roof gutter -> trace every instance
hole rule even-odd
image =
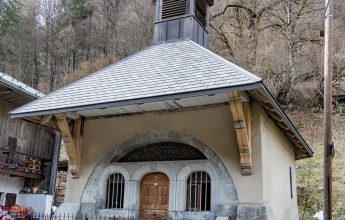
[[[281,107],[267,88],[262,82],[261,84],[261,88],[264,93],[271,103],[278,111],[288,126],[298,139],[303,145],[305,149],[306,149],[310,156],[311,156],[315,153],[312,150],[300,134],[290,120]]]
[[[0,72],[0,84],[1,84],[23,94],[35,99],[41,98],[45,96],[44,94],[40,92],[21,82],[11,77],[10,76]]]

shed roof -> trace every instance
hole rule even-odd
[[[261,81],[261,79],[245,70],[191,41],[180,41],[170,43],[155,45],[137,53],[125,59],[110,65],[73,83],[47,95],[47,96],[15,110],[10,113],[14,115],[46,111],[59,112],[63,109],[71,109],[78,110],[87,106],[92,109],[92,105],[152,97],[185,93],[190,92],[256,83]]]
[[[34,100],[38,98],[41,98],[45,96],[44,94],[25,84],[17,80],[10,76],[0,72],[0,98],[8,102],[12,103],[16,105],[22,105]]]

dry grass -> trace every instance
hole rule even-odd
[[[302,160],[297,162],[298,177],[299,207],[301,220],[306,219],[315,219],[311,217],[318,211],[322,210],[323,206],[323,135],[323,115],[311,113],[304,111],[293,111],[288,114],[305,139],[314,150],[314,157],[309,159]],[[334,135],[336,142],[336,152],[333,162],[333,207],[334,219],[345,219],[345,116],[334,115]]]

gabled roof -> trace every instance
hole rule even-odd
[[[288,138],[295,147],[296,158],[300,159],[312,156],[313,152],[295,128],[279,105],[266,88],[260,78],[191,41],[187,40],[156,45],[152,46],[129,57],[108,66],[73,83],[51,93],[46,96],[14,110],[10,113],[12,117],[25,117],[50,114],[75,112],[82,116],[91,118],[99,116],[133,114],[156,111],[178,109],[228,103],[228,92],[246,91],[249,96],[265,108],[269,115]]]
[[[67,110],[71,108],[75,111],[86,106],[92,109],[92,105],[152,97],[198,91],[203,90],[250,84],[260,82],[260,78],[239,67],[193,42],[194,41],[181,41],[170,43],[155,45],[137,53],[125,59],[110,65],[73,83],[47,95],[47,96],[15,110],[10,113],[14,115],[46,111],[59,112],[63,109]]]
[[[18,105],[22,105],[32,101],[38,98],[41,98],[45,96],[44,94],[21,82],[15,79],[10,76],[0,72],[0,91],[1,95],[0,98],[4,100],[12,103]]]

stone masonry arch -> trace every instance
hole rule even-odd
[[[113,147],[111,151],[106,154],[98,163],[91,173],[83,190],[80,202],[81,202],[81,209],[84,203],[95,207],[93,213],[97,213],[97,210],[102,210],[102,195],[97,192],[101,186],[102,180],[108,175],[109,171],[114,172],[118,170],[123,172],[127,168],[121,167],[121,163],[113,162],[119,160],[128,153],[135,149],[145,145],[163,142],[170,142],[186,144],[196,148],[204,154],[208,158],[204,162],[192,161],[186,164],[177,171],[172,170],[167,166],[165,162],[156,161],[152,162],[143,162],[137,172],[129,171],[125,178],[128,185],[139,184],[142,177],[151,171],[160,171],[168,175],[171,181],[176,181],[176,190],[180,185],[182,188],[185,181],[183,177],[193,170],[208,170],[213,177],[212,178],[217,181],[217,191],[226,192],[226,195],[217,195],[217,197],[221,196],[224,198],[216,198],[220,201],[223,201],[223,205],[236,205],[238,202],[238,198],[236,189],[230,174],[221,160],[209,147],[199,140],[192,136],[179,132],[163,129],[159,129],[157,130],[150,130],[135,135],[121,142]],[[132,197],[130,202],[126,208],[129,210],[134,210],[138,208],[138,204],[134,204],[133,201],[134,197]],[[173,196],[176,192],[171,192]],[[179,211],[177,206],[175,210]],[[130,177],[127,181],[126,177]],[[183,207],[180,207],[182,212]]]

